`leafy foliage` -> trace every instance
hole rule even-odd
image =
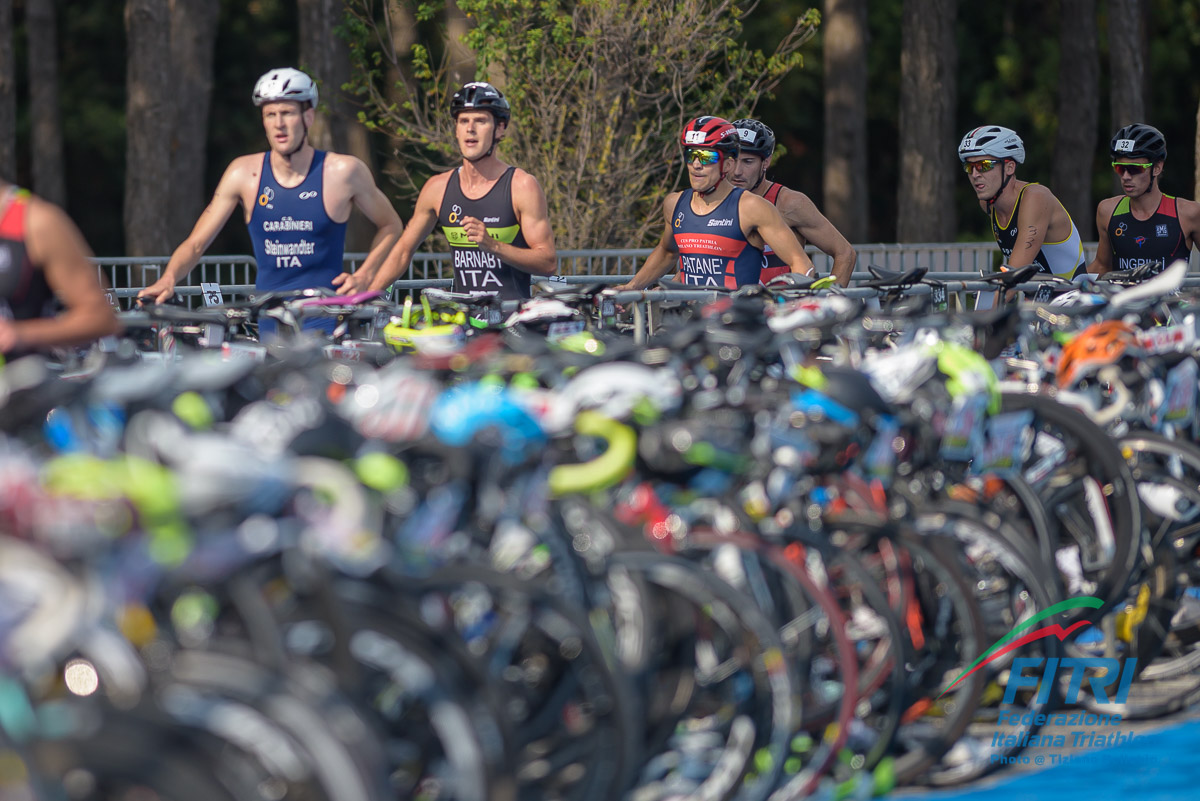
[[[576,0],[460,0],[458,6],[474,24],[462,41],[476,56],[477,76],[501,87],[513,106],[513,119],[499,153],[537,177],[545,190],[559,248],[628,247],[649,243],[660,223],[660,201],[682,175],[676,136],[686,119],[708,113],[752,112],[755,103],[802,63],[801,48],[819,26],[819,14],[811,9],[800,15],[770,53],[743,44],[743,22],[755,5],[737,0]],[[372,0],[349,0],[354,20],[347,26],[357,64],[353,88],[366,102],[365,122],[388,135],[405,158],[409,193],[431,172],[458,160],[447,104],[456,87],[448,78],[448,51],[436,36],[422,35],[409,53],[395,53],[389,15]],[[423,23],[437,19],[440,7],[423,2],[411,11]]]

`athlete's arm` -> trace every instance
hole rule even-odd
[[[352,275],[339,276],[333,280],[340,285],[337,291],[341,294],[352,294],[367,290],[385,291],[408,267],[416,251],[437,225],[438,213],[450,173],[442,173],[427,180],[421,190],[410,222],[394,245],[375,269],[368,270],[361,268]]]
[[[617,290],[639,290],[651,286],[678,266],[678,252],[674,239],[670,222],[674,208],[682,192],[673,192],[664,199],[663,206],[664,228],[659,241],[631,280],[624,284],[613,287]]]
[[[1113,270],[1113,265],[1112,261],[1113,253],[1107,230],[1114,208],[1121,198],[1113,197],[1101,201],[1098,205],[1096,215],[1096,226],[1098,238],[1098,247],[1095,259],[1089,264],[1087,269],[1090,274],[1102,275]]]
[[[815,274],[815,268],[792,230],[775,205],[761,197],[749,192],[743,192],[739,200],[739,213],[742,228],[751,244],[760,247],[758,240],[767,245],[788,265],[791,272],[811,275]]]
[[[398,214],[386,196],[377,186],[366,164],[356,157],[340,155],[338,161],[347,160],[347,179],[351,189],[353,203],[377,228],[367,255],[360,266],[373,272],[391,250],[403,232],[403,224]]]
[[[92,254],[79,230],[61,208],[35,197],[30,200],[26,211],[25,240],[28,257],[35,267],[42,270],[50,287],[66,309],[56,317],[15,321],[0,321],[0,351],[6,352],[18,347],[31,349],[84,343],[118,332],[119,325],[100,285],[96,268],[89,260]]]
[[[783,188],[776,204],[785,221],[807,241],[833,258],[832,272],[835,279],[842,286],[847,286],[857,260],[856,251],[845,238],[819,210],[805,193]]]
[[[1200,246],[1200,203],[1192,200],[1177,198],[1176,203],[1177,214],[1189,251],[1193,248]]]
[[[534,177],[523,170],[516,169],[512,181],[512,198],[514,211],[527,247],[521,247],[495,239],[487,231],[485,224],[480,219],[464,215],[462,227],[469,241],[476,243],[480,249],[492,253],[506,263],[527,273],[544,276],[553,275],[557,269],[557,259],[552,230],[548,217],[547,201],[540,185]]]
[[[138,297],[151,299],[157,303],[166,301],[172,296],[177,282],[185,276],[195,266],[224,226],[244,196],[248,184],[253,184],[251,191],[257,188],[258,171],[254,165],[262,165],[261,153],[235,158],[227,168],[219,183],[212,199],[201,215],[188,237],[176,248],[158,281],[139,292]]]
[[[1008,265],[1014,269],[1033,263],[1045,241],[1056,202],[1047,188],[1028,184],[1023,194],[1017,222],[1018,230],[1012,253],[1008,260]]]

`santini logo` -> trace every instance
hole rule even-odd
[[[718,218],[709,220],[707,224],[708,227],[729,226],[733,225],[733,218]]]

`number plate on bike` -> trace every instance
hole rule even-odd
[[[201,288],[204,304],[208,307],[223,305],[224,299],[219,283],[211,282],[201,282]]]
[[[947,291],[945,285],[934,285],[931,291],[933,303],[940,308],[944,309],[947,303]]]
[[[1044,283],[1039,286],[1034,295],[1034,302],[1044,304],[1050,302],[1052,298],[1052,290],[1050,284]]]

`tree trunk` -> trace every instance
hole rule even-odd
[[[63,136],[58,91],[58,58],[56,40],[57,31],[54,4],[53,0],[26,0],[26,27],[27,31],[31,126],[30,141],[33,191],[55,204],[66,206],[66,199]]]
[[[13,36],[13,7],[12,0],[0,0],[0,177],[12,182],[17,181],[16,168],[16,107],[15,62]]]
[[[823,210],[827,217],[850,242],[864,242],[867,238],[868,211],[867,194],[867,0],[825,0],[823,44],[824,79],[824,187]]]
[[[124,221],[125,251],[129,256],[157,256],[170,255],[165,213],[173,201],[170,185],[170,143],[174,106],[169,89],[171,56],[169,0],[127,0],[125,11],[127,51],[127,87]]]
[[[955,34],[957,7],[955,0],[905,0],[903,6],[901,65],[900,134],[900,180],[898,198],[897,239],[902,242],[934,242],[953,241],[956,229],[956,210],[954,205],[955,153],[956,137],[955,132],[957,52]]]
[[[1072,217],[1084,241],[1094,240],[1095,205],[1092,196],[1092,170],[1099,124],[1099,60],[1097,27],[1094,3],[1090,0],[1062,0],[1060,19],[1060,63],[1058,77],[1058,125],[1051,176],[1051,188]]]
[[[357,156],[372,169],[371,147],[367,130],[357,119],[358,106],[340,89],[351,77],[350,53],[346,41],[332,30],[343,21],[343,0],[300,0],[300,62],[320,86],[320,104],[309,138],[314,147]],[[364,252],[369,249],[376,229],[372,223],[355,210],[351,216],[346,239],[346,252]]]
[[[403,0],[387,0],[387,15],[391,52],[397,55],[395,62],[385,60],[387,97],[400,108],[413,91],[418,91],[416,83],[404,69],[412,47],[417,41],[417,22]],[[381,173],[399,184],[407,171],[397,150],[388,148],[390,154],[383,154]]]
[[[1200,106],[1198,106],[1196,117],[1197,128],[1194,150],[1195,165],[1194,170],[1194,187],[1193,198],[1200,198]]]
[[[1112,132],[1130,123],[1147,122],[1143,90],[1145,83],[1145,69],[1146,59],[1144,50],[1142,0],[1108,0],[1108,26],[1112,121]]]
[[[449,68],[448,73],[452,85],[455,89],[459,86],[474,79],[477,67],[473,52],[463,43],[462,38],[470,29],[470,24],[465,14],[453,0],[448,0],[445,10],[446,20],[446,32]],[[493,84],[502,87],[503,77],[490,75]]]
[[[209,115],[213,85],[213,62],[220,6],[219,0],[171,0],[170,32],[172,76],[170,93],[174,101],[174,120],[170,159],[171,179],[171,198],[168,223],[168,239],[172,246],[187,237],[206,204],[207,195],[205,181]]]

